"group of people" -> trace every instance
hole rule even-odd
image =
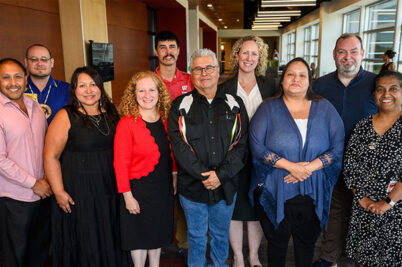
[[[190,60],[190,74],[182,72],[175,66],[181,49],[177,37],[169,30],[156,35],[154,51],[160,63],[155,72],[145,71],[134,74],[128,83],[118,108],[114,106],[105,92],[101,76],[90,67],[76,68],[69,84],[52,79],[51,72],[54,62],[49,49],[37,43],[27,49],[24,65],[13,58],[0,59],[0,266],[45,266],[51,241],[52,266],[145,266],[147,259],[150,267],[159,266],[161,248],[173,242],[175,207],[177,212],[175,237],[179,248],[186,255],[188,267],[207,266],[207,245],[209,241],[211,266],[227,266],[229,244],[233,251],[232,267],[245,267],[243,251],[243,225],[246,221],[249,248],[247,260],[251,266],[262,266],[258,254],[262,236],[268,240],[268,266],[285,266],[289,238],[293,237],[296,266],[331,266],[344,256],[364,266],[398,266],[402,260],[402,207],[399,201],[402,197],[402,126],[401,115],[402,93],[402,74],[388,70],[376,75],[363,69],[361,65],[364,53],[360,37],[354,34],[344,34],[338,38],[333,53],[337,69],[313,82],[310,66],[301,58],[292,59],[284,69],[277,89],[274,80],[264,77],[267,66],[267,45],[258,36],[248,36],[238,39],[232,48],[231,63],[234,76],[218,86],[220,70],[215,53],[207,49],[194,50]],[[321,258],[313,263],[314,246],[322,231]]]

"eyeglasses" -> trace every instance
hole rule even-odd
[[[218,66],[211,65],[207,65],[207,66],[203,68],[201,67],[196,67],[191,70],[194,75],[201,75],[204,70],[206,72],[204,73],[210,74],[214,72],[216,67]]]
[[[42,63],[46,63],[52,58],[40,57],[42,58],[33,57],[29,57],[31,58],[26,58],[33,63],[38,63],[40,61]]]

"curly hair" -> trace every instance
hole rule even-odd
[[[257,45],[258,49],[259,59],[255,72],[256,76],[264,76],[267,68],[268,58],[268,46],[260,37],[253,35],[249,35],[251,36],[246,36],[241,38],[236,41],[232,48],[232,51],[230,57],[230,66],[232,70],[236,73],[238,72],[239,66],[237,56],[239,53],[241,49],[244,42],[250,41],[254,41]]]
[[[159,113],[164,123],[167,119],[170,110],[171,102],[170,96],[166,86],[159,76],[154,73],[150,71],[142,71],[134,74],[131,78],[123,94],[121,102],[119,106],[119,112],[121,117],[129,115],[133,116],[134,120],[137,120],[138,116],[140,116],[139,107],[136,96],[137,85],[139,81],[145,78],[151,78],[154,82],[158,90],[158,101],[156,105],[157,112]]]

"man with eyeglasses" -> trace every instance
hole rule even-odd
[[[192,81],[195,88],[192,92],[179,96],[173,101],[169,116],[168,127],[168,132],[171,139],[172,148],[178,167],[178,188],[179,198],[185,214],[188,228],[188,267],[195,267],[206,266],[206,260],[205,256],[209,232],[212,266],[227,266],[225,262],[228,256],[229,238],[229,228],[235,202],[239,178],[238,173],[245,165],[247,157],[247,139],[248,117],[243,103],[239,97],[227,94],[218,89],[219,70],[218,63],[215,53],[208,49],[199,49],[192,54],[190,63]]]
[[[55,115],[70,99],[69,92],[70,87],[69,83],[57,80],[52,77],[51,72],[54,65],[54,58],[52,58],[49,48],[41,44],[33,44],[27,48],[24,62],[29,75],[25,94],[39,103],[46,116],[49,125]]]

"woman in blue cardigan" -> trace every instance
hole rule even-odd
[[[293,236],[296,266],[311,266],[315,243],[321,231],[328,219],[331,195],[333,187],[341,170],[342,155],[344,144],[344,129],[342,121],[334,107],[327,101],[314,94],[311,88],[311,74],[308,64],[301,58],[295,58],[287,64],[281,77],[279,89],[274,97],[262,103],[256,112],[251,122],[250,129],[250,143],[254,167],[254,172],[251,182],[249,195],[257,207],[257,213],[265,235],[268,241],[268,266],[285,266],[287,248],[289,239]]]

